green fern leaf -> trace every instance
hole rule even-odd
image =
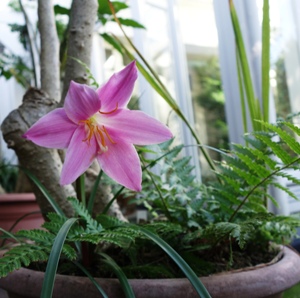
[[[277,133],[285,144],[289,146],[291,150],[293,150],[296,154],[300,154],[300,144],[289,134],[285,131],[279,127],[265,122],[262,123],[262,124],[269,129]],[[287,123],[283,123],[286,125],[287,125]],[[290,127],[292,127],[291,124]]]
[[[5,254],[0,260],[0,277],[3,277],[15,270],[19,269],[23,266],[27,266],[31,261],[46,261],[49,255],[50,249],[46,247],[40,247],[35,245],[27,244],[22,244],[12,248],[7,252]]]
[[[259,164],[257,161],[257,157],[254,157],[250,150],[246,150],[246,152],[237,152],[235,153],[238,157],[241,160],[248,166],[249,170],[253,171],[253,175],[254,174],[261,177],[268,176],[270,173],[263,164]],[[251,152],[251,154],[249,154],[249,153]],[[248,155],[246,155],[247,153],[248,153]]]
[[[34,229],[32,230],[21,230],[16,233],[16,235],[27,238],[28,239],[34,241],[38,243],[46,243],[50,245],[52,245],[55,237],[55,235],[45,230]]]
[[[299,180],[296,176],[295,178],[295,175],[289,174],[288,172],[284,171],[279,171],[277,174],[277,176],[283,177],[290,181],[291,182],[295,184],[300,185],[300,178]],[[297,170],[299,170],[298,168]]]
[[[285,126],[289,127],[296,135],[300,136],[300,128],[297,126],[289,122],[283,122]]]
[[[289,195],[291,197],[297,201],[299,201],[299,199],[293,192],[288,189],[290,188],[284,187],[282,184],[274,182],[271,184],[273,185],[277,188],[283,191]]]
[[[255,133],[256,138],[260,139],[262,141],[268,146],[269,146],[271,151],[280,159],[281,159],[284,164],[288,164],[292,161],[292,157],[287,154],[285,150],[281,148],[281,147],[278,143],[274,142],[267,136],[261,133]]]
[[[71,197],[68,198],[68,199],[71,203],[74,209],[78,215],[86,221],[87,227],[91,233],[98,233],[102,231],[103,229],[101,225],[94,219],[92,217],[89,213],[85,206],[75,198]]]
[[[99,214],[96,218],[97,221],[106,229],[114,228],[115,227],[119,227],[124,225],[124,222],[119,220],[118,218],[110,216],[103,214]]]
[[[261,150],[257,149],[254,149],[250,147],[248,147],[247,150],[252,153],[252,155],[261,160],[268,166],[273,170],[276,167],[277,163],[274,159],[271,158]]]

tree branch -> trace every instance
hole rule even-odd
[[[19,0],[19,4],[24,17],[26,27],[28,35],[28,41],[30,53],[31,61],[33,70],[34,80],[34,86],[37,88],[39,88],[40,84],[40,78],[38,74],[38,67],[39,63],[38,63],[36,55],[37,55],[34,51],[33,44],[34,46],[34,37],[31,35],[33,34],[31,28],[29,19],[25,9],[21,0]],[[35,50],[38,51],[38,49]]]
[[[41,52],[40,56],[41,74],[41,89],[47,93],[50,97],[55,99],[56,101],[60,101],[60,75],[59,52],[59,44],[55,22],[55,19],[53,7],[52,0],[38,0],[38,8],[39,28],[41,40]]]

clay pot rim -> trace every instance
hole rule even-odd
[[[34,193],[6,193],[4,194],[0,194],[0,204],[5,203],[26,202],[32,202],[36,201],[36,199]]]
[[[267,264],[258,268],[248,268],[248,270],[237,272],[230,272],[201,277],[200,278],[212,297],[219,297],[221,292],[223,297],[227,297],[236,298],[241,297],[245,298],[262,297],[267,297],[284,291],[300,281],[300,258],[298,253],[284,245],[283,250],[283,257],[277,262],[269,265]],[[173,278],[169,279],[128,279],[134,291],[142,290],[142,296],[138,295],[137,297],[166,297],[171,298],[175,292],[180,293],[186,297],[197,297],[189,281],[185,278]],[[44,272],[40,272],[22,268],[16,271],[4,278],[0,279],[0,286],[8,290],[15,290],[15,283],[10,282],[11,286],[4,286],[5,279],[12,280],[12,276],[18,279],[18,283],[23,283],[27,284],[29,275],[34,279],[43,280]],[[117,295],[109,295],[109,297],[121,297],[119,293],[122,293],[118,280],[114,278],[107,279],[103,278],[96,278],[96,280],[102,287],[107,289],[109,293],[118,293]],[[70,276],[65,276],[57,274],[56,277],[56,284],[61,284],[66,285],[66,280],[72,280],[72,284],[83,284],[85,279],[89,281],[88,277]],[[75,297],[76,290],[72,289],[60,289],[61,292],[66,290],[65,297]],[[66,296],[70,293],[69,291],[73,292],[71,296]],[[147,295],[145,296],[145,289],[147,289]],[[24,274],[27,278],[21,277]],[[54,295],[53,297],[63,297]],[[257,297],[253,294],[259,294]],[[92,295],[96,295],[94,291]]]

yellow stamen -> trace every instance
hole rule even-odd
[[[109,141],[114,144],[116,144],[115,143],[110,136],[106,129],[104,125],[103,124],[101,128],[92,117],[87,120],[82,120],[78,122],[83,124],[87,126],[85,126],[87,133],[86,138],[81,141],[86,142],[88,142],[89,145],[93,136],[95,136],[95,139],[100,149],[98,153],[100,154],[107,151],[108,149],[107,145],[106,144],[105,135]]]
[[[107,131],[105,127],[106,126],[102,126],[102,128],[105,134],[111,143],[115,144],[115,143],[110,136]]]
[[[105,147],[106,147],[105,139],[103,134],[99,127],[97,125],[97,131],[100,137],[102,146]]]

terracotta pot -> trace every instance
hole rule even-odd
[[[206,287],[213,298],[236,298],[281,297],[281,293],[300,281],[300,259],[298,253],[284,246],[282,259],[271,265],[262,265],[258,267],[253,267],[240,271],[235,271],[200,278]],[[180,279],[131,279],[130,283],[134,291],[137,298],[170,298],[183,297],[185,298],[198,297],[193,288],[187,279],[182,278]],[[38,298],[40,295],[44,273],[25,269],[21,269],[12,273],[4,278],[0,279],[0,287],[8,291],[9,297],[16,298]],[[80,277],[56,275],[55,287],[53,295],[54,298],[63,298],[102,297],[87,277]],[[98,278],[96,279],[110,298],[120,298],[124,296],[119,283],[117,279],[104,279]]]
[[[38,205],[36,202],[35,195],[32,193],[11,193],[7,194],[0,194],[0,227],[6,230],[10,230],[11,227],[15,224],[18,219],[27,214],[34,212],[36,213],[29,215],[20,220],[13,230],[15,232],[21,229],[28,229],[39,228],[44,221]]]

